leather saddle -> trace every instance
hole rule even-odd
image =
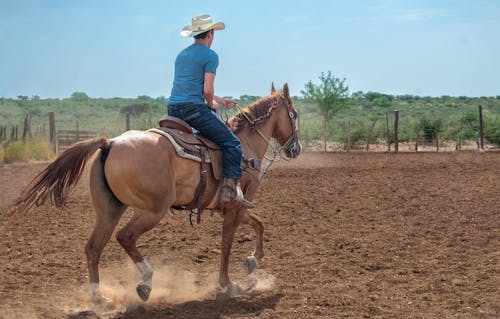
[[[160,119],[159,124],[159,129],[169,134],[185,151],[187,153],[195,156],[201,158],[204,152],[209,152],[210,160],[214,176],[216,180],[220,180],[222,177],[222,151],[217,144],[202,135],[193,133],[193,128],[186,122],[178,118],[171,116],[165,116]]]
[[[197,223],[200,223],[202,211],[206,208],[202,203],[203,196],[205,191],[207,176],[207,171],[206,164],[210,162],[214,178],[220,183],[223,177],[223,155],[222,151],[217,144],[202,135],[193,133],[193,128],[186,122],[178,118],[170,116],[165,116],[160,119],[158,129],[166,133],[182,148],[185,153],[189,154],[189,159],[195,157],[200,163],[200,181],[196,190],[195,196],[191,202],[184,206],[171,207],[180,210],[191,210],[190,221],[192,223],[193,208],[197,210]],[[242,159],[243,163],[246,168],[253,170],[260,171],[261,161],[254,158]],[[243,188],[244,195],[250,186],[250,180]],[[210,160],[207,159],[206,153],[209,153]]]
[[[201,222],[201,214],[205,207],[203,204],[203,198],[205,191],[207,179],[207,152],[208,152],[214,178],[219,182],[222,178],[222,151],[217,144],[199,134],[194,134],[193,129],[188,123],[178,118],[170,116],[166,116],[160,119],[158,129],[170,135],[175,141],[179,145],[183,148],[186,153],[199,158],[200,164],[200,181],[196,189],[195,196],[191,202],[184,206],[171,207],[180,210],[191,210],[190,219],[191,226],[193,224],[191,216],[195,214],[193,210],[196,209],[197,224]]]

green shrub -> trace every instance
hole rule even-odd
[[[500,147],[500,116],[492,118],[488,118],[485,120],[484,137],[488,142]]]

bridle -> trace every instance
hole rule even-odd
[[[298,118],[298,113],[293,111],[289,102],[286,98],[282,97],[285,101],[285,106],[287,110],[288,116],[289,121],[292,132],[283,145],[278,144],[279,146],[274,146],[268,138],[259,130],[257,126],[258,120],[252,120],[237,104],[236,106],[239,111],[243,116],[249,123],[253,130],[255,130],[259,135],[273,151],[273,156],[270,158],[267,156],[264,157],[269,161],[261,175],[260,180],[265,176],[269,169],[272,164],[276,161],[278,156],[281,160],[289,161],[290,159],[286,156],[282,156],[282,150],[287,149],[294,143],[298,142],[298,131],[295,123]],[[280,97],[274,95],[272,104],[278,106]]]
[[[266,138],[262,132],[258,129],[257,124],[260,121],[251,119],[237,104],[236,106],[237,108],[243,116],[249,123],[252,129],[256,131],[262,139],[266,142],[267,146],[271,147],[273,150],[273,152],[281,153],[281,150],[289,147],[290,145],[298,140],[298,131],[295,124],[294,120],[298,119],[297,113],[291,110],[291,105],[286,98],[282,98],[285,99],[285,103],[292,132],[283,145],[280,145],[279,150],[271,144],[270,140]],[[279,103],[279,97],[275,96],[274,95],[272,104],[277,106]],[[288,157],[283,159],[288,160]]]
[[[292,132],[291,134],[286,141],[281,147],[287,149],[291,146],[289,145],[298,141],[298,130],[296,126],[296,122],[298,121],[298,113],[291,110],[291,104],[285,97],[285,105],[287,109],[288,112],[288,116]]]

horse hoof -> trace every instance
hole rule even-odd
[[[94,305],[92,312],[96,314],[98,318],[101,314],[112,313],[117,310],[117,307],[114,302],[110,299],[103,296],[97,296],[99,297],[93,299]]]
[[[246,291],[246,290],[238,285],[234,284],[227,286],[226,295],[230,298],[232,298]]]
[[[254,280],[247,283],[246,287],[242,287],[236,284],[232,284],[227,286],[226,291],[226,295],[228,298],[232,298],[249,291],[255,288],[257,283],[255,280]]]
[[[113,306],[114,306],[114,304],[112,300],[99,294],[92,297],[92,301],[94,304],[94,305],[98,307],[109,308]]]
[[[147,301],[151,292],[152,288],[152,287],[149,286],[144,284],[139,284],[136,288],[137,293],[141,300],[146,301]]]
[[[258,265],[258,260],[253,256],[248,256],[243,265],[244,267],[245,272],[248,274],[252,273]]]

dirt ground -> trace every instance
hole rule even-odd
[[[118,311],[102,316],[119,318],[500,318],[500,152],[453,152],[449,153],[307,153],[292,162],[277,164],[266,177],[255,201],[256,211],[265,223],[265,259],[251,279],[258,282],[254,290],[232,299],[224,298],[217,287],[221,217],[205,213],[200,227],[191,228],[186,213],[180,212],[165,218],[160,225],[140,239],[141,249],[155,269],[153,293],[149,301],[143,304],[134,292],[139,274],[114,238],[104,250],[100,266],[103,291],[118,304]],[[72,195],[67,207],[61,210],[49,206],[35,209],[28,214],[8,219],[5,212],[24,186],[47,163],[0,165],[0,318],[96,318],[91,311],[84,246],[93,226],[94,216],[86,176]],[[241,264],[255,246],[252,228],[241,227],[235,238],[230,273],[236,282],[247,282]],[[128,210],[121,224],[131,216]]]

